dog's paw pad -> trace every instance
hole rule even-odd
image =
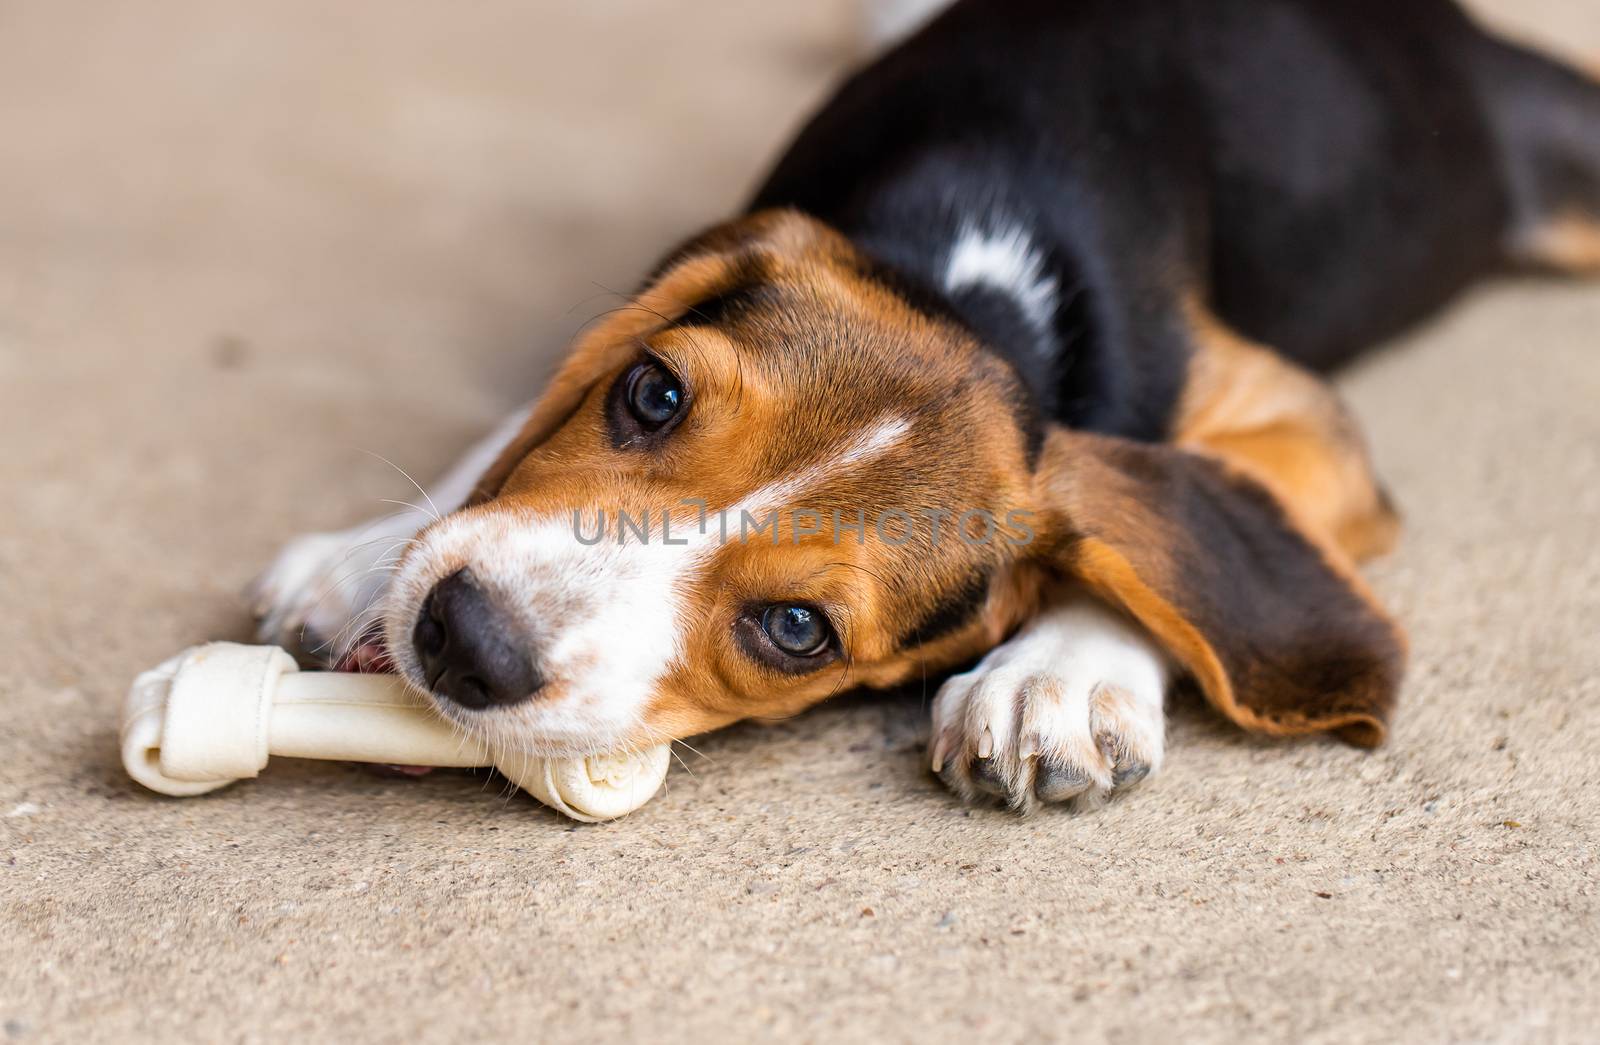
[[[1080,767],[1069,763],[1052,759],[1039,759],[1034,766],[1033,792],[1038,802],[1055,803],[1070,800],[1087,792],[1095,783],[1091,776]]]

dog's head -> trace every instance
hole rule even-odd
[[[765,212],[712,231],[675,254],[632,302],[608,315],[582,338],[517,437],[485,475],[467,506],[424,531],[409,547],[385,605],[386,639],[393,662],[455,721],[499,746],[554,757],[646,746],[747,718],[785,717],[855,685],[886,686],[933,675],[992,647],[1033,611],[1053,584],[1081,584],[1144,624],[1223,711],[1249,727],[1285,733],[1337,727],[1361,742],[1376,742],[1398,678],[1399,639],[1344,566],[1298,527],[1268,490],[1214,460],[1186,452],[1046,428],[1016,374],[936,301],[923,302],[827,227],[793,212]]]
[[[387,608],[388,643],[398,665],[458,721],[527,750],[565,756],[689,735],[743,718],[785,716],[856,684],[886,685],[957,662],[994,644],[1022,611],[1030,589],[1011,567],[1033,539],[1030,468],[1038,447],[1037,424],[1015,375],[935,306],[918,306],[839,236],[799,214],[774,211],[721,228],[678,251],[634,301],[605,317],[579,343],[523,431],[482,482],[473,503],[424,532],[406,557]]]

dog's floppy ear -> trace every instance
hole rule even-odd
[[[1077,580],[1142,623],[1198,683],[1210,703],[1246,729],[1279,735],[1332,731],[1360,747],[1381,744],[1403,672],[1405,641],[1338,552],[1325,549],[1294,524],[1285,508],[1262,486],[1216,460],[1176,448],[1058,430],[1048,438],[1036,480],[1046,519],[1036,546],[1051,568]]]
[[[723,244],[708,237],[680,249],[628,304],[609,311],[580,336],[519,432],[479,480],[465,505],[472,506],[494,498],[525,457],[556,432],[577,410],[595,383],[639,353],[637,339],[680,318],[698,303],[726,290],[741,274],[738,250],[716,249]]]

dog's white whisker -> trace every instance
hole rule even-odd
[[[427,490],[420,484],[404,469],[387,458],[373,451],[362,448],[358,448],[363,453],[367,454],[388,465],[413,485],[428,503],[429,507],[427,513],[434,522],[443,517]],[[420,512],[424,510],[412,505],[404,505]],[[388,503],[404,504],[404,502],[392,502]]]

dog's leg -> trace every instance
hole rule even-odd
[[[997,795],[1024,813],[1054,800],[1103,797],[1158,770],[1164,753],[1162,703],[1167,682],[1182,666],[1198,678],[1211,701],[1245,727],[1279,734],[1354,727],[1357,742],[1375,742],[1402,653],[1399,641],[1355,572],[1355,562],[1388,547],[1397,529],[1352,419],[1329,384],[1233,332],[1197,304],[1190,310],[1190,378],[1173,426],[1173,445],[1157,447],[1064,432],[1057,441],[1074,445],[1043,464],[1073,537],[1058,569],[1094,591],[1052,603],[1018,634],[942,687],[934,706],[933,764],[962,796]],[[1259,607],[1294,606],[1306,599],[1286,626],[1282,612]],[[1335,692],[1319,692],[1314,679],[1326,680]]]
[[[1160,770],[1164,752],[1164,695],[1169,674],[1168,659],[1139,626],[1090,595],[1075,595],[1040,614],[1015,636],[986,655],[973,670],[945,681],[933,706],[933,768],[955,790],[969,800],[983,794],[1000,797],[1020,812],[1031,812],[1043,803],[1093,800],[1132,786]]]
[[[1357,562],[1389,551],[1398,537],[1398,518],[1373,469],[1367,447],[1355,421],[1330,383],[1237,334],[1196,301],[1189,306],[1191,353],[1186,390],[1173,426],[1173,441],[1183,449],[1220,459],[1272,490],[1300,528],[1348,573]]]
[[[392,566],[411,539],[432,520],[461,506],[500,451],[515,437],[528,415],[527,407],[513,413],[489,435],[471,447],[439,481],[428,488],[417,506],[368,521],[345,530],[307,534],[290,541],[266,570],[250,585],[249,596],[259,641],[285,646],[327,663],[338,663],[376,623],[375,612],[387,587]]]
[[[1501,165],[1511,206],[1506,250],[1512,262],[1574,275],[1600,274],[1600,72],[1577,69],[1505,41],[1486,39],[1473,51],[1469,67],[1478,84],[1501,155]]]

